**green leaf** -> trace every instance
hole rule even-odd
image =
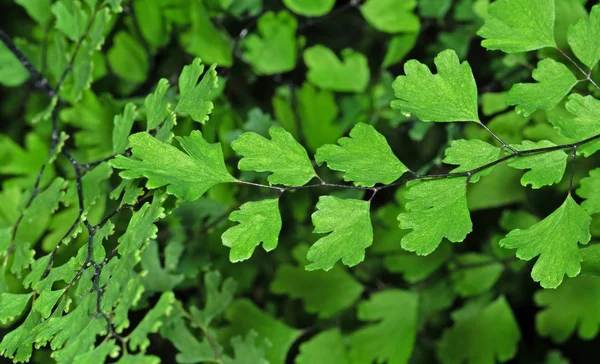
[[[108,356],[117,356],[121,348],[115,344],[115,340],[107,340],[109,341],[104,341],[99,345],[91,350],[79,355],[75,356],[73,361],[78,363],[97,364],[101,364],[106,362]]]
[[[250,258],[256,247],[262,242],[264,250],[268,252],[276,248],[278,243],[278,239],[282,223],[278,205],[280,200],[277,198],[253,202],[248,202],[242,205],[240,209],[231,213],[229,220],[240,224],[230,228],[222,234],[222,241],[224,245],[231,248],[229,258],[231,262],[238,262]]]
[[[0,344],[0,355],[13,360],[15,362],[24,362],[29,361],[32,353],[32,347],[33,337],[32,333],[34,329],[41,321],[39,314],[34,313],[30,313],[21,325],[5,335],[4,335]]]
[[[306,271],[302,266],[280,265],[270,286],[271,292],[279,294],[286,294],[295,299],[301,299],[304,303],[305,310],[309,313],[316,313],[322,318],[330,317],[351,306],[361,295],[363,288],[359,282],[341,266],[334,266],[329,272],[319,271]],[[292,252],[300,264],[306,263],[305,258],[308,247],[304,245],[300,245]]]
[[[574,117],[565,117],[558,115],[549,117],[549,120],[552,124],[559,132],[563,136],[577,140],[583,140],[598,134],[597,123],[600,117],[600,101],[591,96],[582,96],[578,94],[571,94],[568,99],[565,105],[567,109]],[[597,140],[592,142],[581,145],[577,151],[587,157],[600,150],[600,141]]]
[[[410,283],[414,283],[422,280],[428,277],[445,263],[450,256],[451,252],[450,244],[444,243],[437,249],[433,253],[426,256],[420,256],[410,252],[402,251],[394,252],[384,257],[384,265],[389,272],[396,273],[402,273],[404,280]]]
[[[313,152],[323,145],[329,143],[335,143],[336,140],[343,135],[345,128],[335,121],[338,115],[338,108],[335,100],[335,96],[332,92],[324,90],[318,90],[308,83],[304,83],[302,87],[297,93],[297,113],[300,120],[300,127],[305,140],[306,145],[311,152]]]
[[[2,293],[0,296],[0,323],[5,324],[14,320],[22,314],[30,300],[33,293],[22,294],[6,293]]]
[[[295,35],[297,27],[297,20],[290,14],[286,10],[276,13],[269,11],[260,17],[257,23],[257,29],[259,34],[251,34],[246,37],[243,43],[244,49],[243,56],[253,67],[255,72],[259,75],[268,75],[282,73],[290,71],[294,69],[296,65],[297,52],[298,44],[297,46]]]
[[[419,8],[419,12],[422,17],[427,18],[432,18],[443,19],[451,7],[452,5],[452,0],[418,0]]]
[[[0,134],[0,174],[7,175],[25,175],[37,173],[46,160],[48,147],[41,138],[41,136],[35,133],[28,133],[24,139],[25,148],[21,146],[7,136]]]
[[[350,132],[350,137],[345,137],[338,140],[339,145],[324,145],[317,150],[315,157],[316,162],[320,165],[326,162],[330,169],[345,172],[344,181],[352,181],[355,185],[371,187],[377,183],[389,184],[393,182],[409,169],[395,156],[385,138],[373,126],[358,122]]]
[[[520,83],[513,85],[508,94],[506,100],[509,105],[516,105],[515,110],[521,115],[528,116],[539,109],[550,110],[557,106],[562,100],[578,82],[577,78],[573,74],[564,64],[555,61],[552,59],[548,58],[539,62],[532,74],[533,79],[540,83]]]
[[[451,267],[451,272],[450,276],[455,292],[462,297],[467,297],[484,293],[490,290],[500,277],[504,270],[503,264],[486,255],[474,253],[461,254],[455,258]]]
[[[18,86],[24,83],[30,76],[29,72],[27,70],[7,47],[4,42],[0,42],[0,84],[10,87]]]
[[[312,214],[312,221],[315,227],[313,233],[330,233],[312,245],[307,254],[307,258],[311,263],[306,266],[306,270],[313,270],[322,269],[327,271],[332,268],[337,261],[341,259],[344,265],[353,266],[364,260],[365,249],[371,245],[373,240],[373,231],[370,218],[370,202],[353,199],[342,199],[332,196],[321,196],[316,206],[318,211]]]
[[[219,143],[211,144],[205,141],[200,131],[192,131],[190,136],[177,138],[186,153],[169,144],[161,142],[144,132],[134,134],[129,138],[133,158],[118,156],[109,162],[114,168],[121,169],[120,176],[125,179],[139,178],[143,177],[147,178],[146,187],[152,189],[167,186],[167,192],[185,200],[194,200],[200,198],[209,188],[221,183],[236,181],[228,172],[224,163],[223,154]]]
[[[413,12],[417,5],[417,0],[367,0],[360,8],[361,13],[369,24],[379,31],[390,33],[407,32],[418,32],[420,28],[419,18]]]
[[[461,139],[459,140],[453,140],[450,145],[445,151],[444,163],[459,165],[459,166],[450,172],[463,172],[470,171],[499,159],[500,155],[501,149],[478,139],[468,140]],[[489,175],[494,170],[493,166],[471,175],[470,182],[475,183],[483,176]]]
[[[137,114],[135,105],[132,103],[127,103],[123,112],[123,113],[115,116],[113,121],[114,125],[112,137],[113,143],[113,152],[116,154],[120,154],[124,153],[127,148],[128,144],[128,138],[131,132],[131,130]]]
[[[51,0],[15,0],[15,2],[23,7],[31,18],[32,18],[37,22],[41,24],[46,24],[52,19],[51,4]]]
[[[598,333],[600,322],[600,281],[599,277],[582,276],[566,280],[555,290],[538,290],[533,297],[537,305],[543,308],[536,316],[536,328],[539,334],[545,337],[550,336],[554,342],[563,343],[577,330],[580,338],[587,340],[594,338]]]
[[[51,290],[43,290],[33,303],[32,308],[32,312],[39,312],[42,318],[44,319],[48,318],[51,314],[57,302],[61,297],[65,291],[64,289],[63,289],[53,291]]]
[[[119,360],[116,364],[160,364],[161,362],[160,358],[155,356],[150,355],[138,354],[133,355],[131,354],[124,354]],[[109,1],[111,0],[106,0]]]
[[[145,99],[144,105],[146,109],[147,127],[147,131],[157,128],[167,117],[169,110],[169,105],[165,97],[165,95],[170,86],[168,79],[160,79],[154,92],[149,94]]]
[[[211,361],[215,361],[215,354],[211,346],[207,340],[199,341],[194,334],[190,331],[186,325],[182,315],[177,316],[174,312],[165,322],[160,331],[162,337],[171,341],[179,353],[175,356],[178,363],[193,363]],[[176,301],[175,305],[181,304]],[[219,353],[221,349],[219,345]],[[135,364],[136,362],[131,363]]]
[[[580,338],[587,340],[594,338],[598,333],[598,328],[600,324],[600,312],[597,308],[600,303],[600,278],[582,276],[566,280],[556,290],[542,290],[536,292],[534,299],[538,306],[545,308],[537,314],[535,322],[537,331],[543,336],[550,336],[555,342],[563,343],[577,330]]]
[[[141,259],[140,264],[142,271],[146,273],[141,277],[141,281],[145,288],[145,291],[150,293],[167,291],[172,290],[184,280],[184,274],[174,274],[167,266],[163,267],[159,254],[159,249],[157,241],[151,240],[148,245],[141,253],[140,257]]]
[[[555,8],[554,0],[497,0],[490,5],[484,26],[476,33],[483,38],[482,46],[491,50],[501,50],[507,53],[516,53],[530,51],[548,47],[555,47],[554,34]]]
[[[270,347],[270,343],[267,339],[261,344],[257,332],[252,330],[247,333],[245,340],[241,336],[237,336],[231,339],[231,344],[233,348],[235,356],[235,360],[225,356],[223,362],[225,364],[269,364],[265,357],[265,346]]]
[[[484,115],[492,115],[502,111],[506,110],[509,106],[506,101],[507,92],[496,92],[498,93],[491,92],[487,92],[481,95],[482,110]]]
[[[590,214],[600,213],[600,168],[595,169],[590,171],[589,176],[584,178],[580,180],[580,186],[577,190],[577,194],[586,200],[580,205]]]
[[[92,75],[93,67],[92,56],[95,51],[92,44],[87,39],[81,43],[80,49],[75,58],[74,64],[65,84],[61,89],[64,98],[75,101],[79,101],[82,96],[82,91],[89,89],[92,81]]]
[[[148,311],[142,320],[138,325],[128,336],[129,348],[133,351],[139,349],[144,350],[151,344],[147,336],[151,333],[156,333],[161,326],[165,316],[169,316],[176,298],[172,292],[164,292],[158,301],[152,309]]]
[[[107,59],[112,70],[117,75],[125,80],[135,83],[143,83],[146,79],[150,68],[148,57],[142,45],[132,35],[125,31],[121,31],[114,36],[113,45],[107,52]]]
[[[579,59],[584,64],[590,68],[594,68],[600,59],[600,46],[596,40],[600,38],[600,6],[597,5],[592,8],[589,18],[580,18],[578,22],[575,24],[570,25],[567,34],[568,42],[573,52]]]
[[[322,16],[330,12],[333,8],[335,4],[335,0],[282,0],[285,6],[295,13],[303,16],[312,17],[317,17]]]
[[[339,329],[335,328],[320,333],[301,345],[300,346],[299,353],[295,360],[295,364],[329,364],[333,363],[338,364],[351,364]]]
[[[308,68],[307,79],[313,84],[322,89],[343,92],[364,92],[368,84],[370,76],[370,72],[367,59],[364,55],[349,48],[344,49],[341,53],[342,61],[328,47],[321,45],[316,45],[305,50],[303,54],[304,61]]]
[[[419,255],[427,255],[433,252],[438,246],[443,238],[447,238],[451,242],[462,242],[472,230],[472,225],[466,199],[466,178],[448,178],[443,179],[424,181],[409,184],[409,189],[406,195],[407,200],[406,207],[407,211],[398,215],[398,219],[400,228],[414,230],[402,237],[401,244],[403,249],[415,252]]]
[[[80,1],[68,0],[59,0],[52,5],[51,10],[56,18],[56,28],[73,41],[78,41],[84,34],[89,21],[89,16],[82,8]]]
[[[514,158],[508,161],[508,165],[513,168],[520,169],[528,169],[529,171],[524,174],[521,179],[521,184],[525,187],[530,184],[532,188],[537,189],[543,186],[550,185],[560,182],[564,174],[566,166],[567,155],[562,149],[549,152],[525,155]],[[519,151],[542,148],[554,147],[556,144],[544,140],[537,142],[525,141],[518,145],[512,145],[513,148]]]
[[[222,278],[220,273],[216,271],[206,272],[204,279],[204,283],[206,291],[206,300],[204,309],[192,313],[194,316],[199,318],[199,321],[206,326],[209,326],[213,319],[225,311],[232,301],[237,287],[236,283],[232,278],[228,278],[221,282]]]
[[[443,363],[454,364],[467,363],[467,364],[504,362],[513,358],[517,351],[517,345],[521,337],[517,321],[504,297],[501,297],[483,308],[464,316],[453,314],[455,323],[452,328],[445,331],[438,346],[437,354]]]
[[[113,149],[112,140],[112,128],[114,117],[120,110],[115,108],[112,102],[112,98],[106,96],[97,97],[92,91],[88,90],[83,92],[81,99],[69,108],[63,108],[60,112],[60,117],[65,123],[77,128],[79,130],[75,134],[75,143],[78,148],[86,159],[90,161],[101,159],[111,154]]]
[[[398,76],[392,85],[396,96],[399,100],[391,101],[391,108],[399,109],[406,114],[413,114],[423,121],[449,122],[454,121],[479,121],[478,111],[477,88],[470,66],[467,62],[460,63],[454,50],[445,50],[437,55],[434,62],[438,70],[438,74],[432,74],[427,66],[415,60],[409,60],[404,66],[405,76]]]
[[[395,64],[400,62],[413,48],[415,46],[418,35],[418,32],[411,33],[403,34],[392,37],[389,43],[383,60],[381,66],[383,68],[387,68]]]
[[[163,10],[161,6],[160,0],[152,0],[148,1],[144,0],[134,0],[132,4],[141,35],[142,35],[149,45],[157,47],[165,46],[168,42],[170,37],[170,27],[163,15]]]
[[[535,282],[539,282],[543,288],[555,288],[559,286],[565,274],[570,277],[576,277],[581,271],[581,255],[579,250],[578,243],[587,244],[590,239],[589,227],[591,220],[590,216],[574,201],[572,197],[568,196],[564,203],[556,210],[540,222],[525,230],[517,229],[512,231],[503,239],[499,242],[500,246],[511,249],[517,249],[516,255],[519,259],[528,261],[539,255],[538,259],[533,268],[531,275]]]
[[[245,171],[250,170],[260,172],[273,172],[267,178],[270,184],[280,184],[288,186],[300,186],[304,185],[316,176],[313,166],[304,147],[294,139],[292,135],[283,128],[274,126],[269,129],[269,133],[271,141],[254,132],[248,132],[244,133],[231,143],[231,147],[238,153],[242,155],[242,157],[238,164],[239,169]]]
[[[204,66],[199,58],[195,58],[191,64],[184,67],[179,78],[180,98],[174,112],[181,112],[189,114],[192,119],[203,124],[208,120],[208,116],[211,112],[213,108],[213,104],[210,100],[211,93],[218,87],[218,80],[215,65],[211,66],[206,72],[198,84],[198,79],[204,70]]]
[[[216,64],[223,67],[230,67],[233,62],[233,42],[226,32],[218,30],[212,22],[208,12],[202,1],[195,1],[190,3],[189,10],[191,25],[188,31],[181,34],[181,42],[187,52],[202,59],[207,64]]]
[[[373,294],[368,301],[361,302],[358,306],[357,319],[376,323],[363,327],[350,335],[350,354],[351,362],[362,363],[371,363],[375,362],[393,364],[407,363],[411,355],[415,343],[418,308],[418,297],[415,293],[391,289]],[[395,338],[390,340],[387,338]]]
[[[226,317],[231,323],[233,332],[237,334],[246,334],[253,330],[257,332],[261,338],[268,339],[272,345],[266,349],[266,358],[272,364],[285,364],[286,356],[291,346],[301,333],[301,331],[291,328],[280,321],[265,313],[258,308],[250,301],[246,299],[242,299],[234,302],[228,309],[226,313]]]

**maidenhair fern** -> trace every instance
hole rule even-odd
[[[435,340],[436,356],[443,363],[490,363],[514,359],[523,334],[511,307],[514,290],[493,287],[503,274],[526,271],[541,287],[534,300],[542,309],[535,320],[539,334],[562,343],[576,331],[586,340],[598,335],[599,253],[597,248],[600,178],[594,153],[600,149],[600,119],[596,65],[600,59],[600,4],[567,27],[557,10],[562,0],[448,1],[418,1],[420,17],[442,17],[451,7],[456,21],[471,19],[484,48],[505,52],[504,63],[526,64],[538,56],[541,60],[531,67],[531,82],[515,82],[506,93],[492,93],[476,78],[463,50],[439,50],[431,65],[408,59],[393,81],[389,73],[374,78],[367,56],[351,48],[339,50],[307,40],[300,32],[306,27],[331,21],[328,17],[360,6],[361,26],[393,35],[383,63],[385,68],[407,55],[421,26],[414,0],[370,0],[335,6],[334,2],[282,1],[292,13],[316,18],[303,23],[287,10],[261,12],[261,1],[201,1],[195,5],[155,1],[16,1],[37,24],[30,40],[12,38],[0,30],[0,83],[15,87],[29,79],[37,97],[27,105],[28,133],[23,136],[25,148],[2,134],[0,157],[3,186],[0,196],[0,320],[3,326],[0,354],[16,362],[54,360],[59,363],[84,362],[155,363],[161,361],[239,363],[375,363],[428,362],[418,340]],[[277,122],[256,108],[239,128],[235,91],[256,102],[223,74],[239,72],[251,79],[293,72],[303,60],[307,82],[299,88],[280,86],[271,101]],[[524,202],[517,211],[506,210],[491,233],[473,237],[492,244],[462,248],[476,228],[477,196],[494,200],[484,208],[523,203],[527,191],[551,188],[561,202],[535,211]],[[447,140],[429,165],[399,148],[392,131],[410,124],[410,135],[418,142],[435,123],[445,123]],[[164,74],[179,54],[157,67],[157,51],[171,41],[163,35],[175,28],[184,51],[196,57],[173,75]],[[300,299],[305,313],[319,317],[315,325],[300,331],[303,316],[293,314],[294,305],[261,305],[265,292],[251,287],[261,278],[272,295]],[[234,40],[220,27],[228,15],[239,19],[245,14],[262,14]],[[109,71],[119,79],[115,95],[94,92]],[[443,330],[427,332],[426,326],[441,323]],[[506,181],[511,178],[522,186],[510,190]],[[448,48],[441,35],[437,50]],[[162,356],[166,344],[176,353]],[[402,283],[386,278],[401,273]],[[457,308],[440,322],[441,313]],[[239,288],[247,298],[234,299]],[[212,258],[226,254],[230,261]],[[248,65],[239,71],[238,60]]]

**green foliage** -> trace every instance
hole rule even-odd
[[[162,142],[146,133],[138,133],[131,136],[129,140],[132,148],[132,158],[118,156],[111,162],[111,166],[124,170],[119,174],[126,179],[130,179],[144,177],[148,179],[147,188],[156,188],[167,186],[167,192],[185,200],[194,200],[199,198],[211,187],[219,183],[236,181],[227,170],[223,160],[223,155],[219,144],[209,144],[203,137],[201,131],[195,131],[187,137],[182,137],[178,139],[185,153],[170,144]]]
[[[283,0],[284,4],[291,10],[296,13],[300,15],[307,16],[322,16],[326,14],[331,11],[335,4],[335,0]]]
[[[370,299],[359,304],[357,316],[360,321],[377,322],[366,326],[352,333],[350,337],[350,357],[353,362],[372,362],[405,363],[410,358],[414,344],[416,333],[417,311],[418,296],[414,293],[398,290],[386,290],[373,295]],[[381,340],[381,338],[393,336],[397,336],[397,341]],[[402,311],[390,309],[398,306],[403,307]]]
[[[590,241],[589,225],[592,218],[569,196],[561,206],[543,220],[525,230],[517,229],[510,232],[505,238],[500,241],[500,246],[512,249],[517,249],[516,254],[519,259],[530,260],[539,255],[531,274],[534,280],[546,288],[555,288],[559,286],[565,274],[570,277],[574,277],[578,275],[581,269],[580,261],[581,261],[578,243],[586,244]]]
[[[412,183],[406,195],[407,202],[406,207],[407,211],[398,215],[400,229],[413,229],[403,237],[401,243],[403,249],[414,252],[419,255],[427,255],[433,252],[439,245],[444,237],[453,242],[459,242],[465,239],[468,233],[472,231],[472,224],[467,206],[466,193],[466,181],[465,178],[443,179]]]
[[[372,244],[373,236],[369,210],[370,206],[369,202],[352,199],[342,199],[332,196],[321,196],[316,206],[317,210],[312,216],[312,220],[315,227],[313,233],[328,233],[330,234],[319,239],[308,251],[307,258],[311,263],[305,267],[309,270],[321,269],[330,270],[340,258],[345,265],[353,266],[361,262],[364,258],[364,250]]]
[[[580,337],[584,339],[591,339],[597,335],[600,318],[598,311],[594,309],[599,299],[598,294],[598,286],[599,282],[597,277],[582,276],[568,279],[555,290],[545,290],[537,292],[535,296],[535,302],[544,309],[536,317],[536,326],[541,335],[550,337],[557,342],[564,342],[577,330]]]
[[[591,11],[588,19],[582,18],[577,21],[577,23],[570,26],[567,35],[569,44],[573,52],[579,59],[582,63],[593,69],[600,59],[600,48],[594,40],[600,37],[600,6],[594,6]]]
[[[274,126],[270,128],[268,132],[271,137],[271,141],[254,132],[247,132],[239,136],[236,140],[232,142],[231,147],[242,156],[238,164],[238,168],[243,171],[272,172],[267,179],[272,184],[280,184],[288,186],[300,186],[304,185],[316,176],[314,169],[306,151],[303,146],[296,141],[292,135],[283,128]]]
[[[545,59],[538,64],[537,68],[532,72],[532,78],[540,83],[530,84],[516,84],[510,90],[507,97],[507,103],[511,105],[517,105],[516,109],[517,113],[521,113],[525,116],[529,116],[538,109],[549,110],[553,109],[569,92],[578,81],[568,68],[563,64],[550,59]]]
[[[351,182],[358,186],[371,187],[377,183],[390,184],[408,170],[405,165],[397,159],[384,137],[371,126],[360,122],[350,131],[349,138],[345,137],[338,140],[339,145],[325,145],[319,148],[315,155],[315,159],[318,164],[326,163],[330,169],[345,172],[343,180]]]
[[[233,262],[241,261],[250,258],[255,248],[262,242],[264,250],[269,251],[276,248],[281,227],[281,219],[278,205],[280,199],[267,199],[257,202],[248,202],[242,205],[239,210],[230,215],[230,220],[241,224],[228,229],[222,236],[223,244],[231,248],[230,259]]]
[[[514,356],[517,349],[517,344],[521,335],[515,318],[505,298],[501,297],[490,303],[473,301],[459,311],[455,311],[452,316],[455,325],[445,331],[439,345],[439,358],[446,363],[492,363],[498,361],[503,362],[509,360]]]
[[[417,32],[420,26],[420,22],[418,17],[413,12],[417,4],[417,0],[367,0],[361,8],[361,13],[369,24],[379,31],[390,33],[407,32]]]
[[[413,114],[422,121],[448,122],[455,121],[479,121],[477,102],[477,87],[469,64],[465,62],[461,64],[455,52],[451,50],[446,50],[438,55],[434,60],[438,73],[433,75],[427,66],[415,60],[411,60],[405,63],[404,69],[406,76],[397,77],[393,85],[395,95],[399,100],[392,101],[392,107],[400,110],[404,113]]]
[[[278,13],[269,12],[261,16],[257,23],[257,29],[259,34],[251,34],[244,39],[244,58],[251,64],[258,75],[264,75],[275,74],[290,71],[295,67],[296,63],[298,45],[295,36],[297,25],[297,19],[284,10]]]
[[[230,0],[169,1],[19,0],[7,5],[0,37],[0,146],[0,356],[14,362],[101,363],[214,363],[221,364],[404,363],[589,362],[594,343],[575,339],[594,340],[599,330],[600,217],[599,117],[600,6],[581,0],[389,0],[345,1],[285,0],[281,2]]]
[[[555,4],[555,0],[497,0],[490,5],[484,26],[478,31],[478,35],[485,39],[482,43],[482,46],[492,50],[501,50],[507,53],[513,53],[530,51],[546,47],[554,47]]]
[[[334,53],[326,47],[321,45],[317,45],[305,50],[303,54],[304,61],[308,68],[307,78],[310,82],[323,89],[344,92],[364,92],[369,80],[369,70],[367,60],[365,56],[350,49],[344,49],[341,54],[343,60],[341,62]]]

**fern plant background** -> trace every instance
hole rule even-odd
[[[600,326],[599,173],[597,152],[600,148],[600,74],[600,4],[582,0],[368,0],[364,1],[250,0],[20,0],[0,2],[3,16],[0,32],[0,264],[0,356],[9,362],[70,363],[391,363],[581,363],[594,362]]]

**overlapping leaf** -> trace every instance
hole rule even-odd
[[[376,322],[352,333],[350,337],[350,354],[351,362],[361,363],[384,362],[391,364],[397,364],[406,363],[409,359],[413,350],[416,336],[418,298],[415,293],[399,290],[387,290],[372,295],[369,300],[358,304],[358,318],[362,321]],[[385,339],[394,337],[394,340]]]
[[[295,140],[291,134],[280,127],[271,127],[268,132],[272,139],[269,140],[256,133],[251,132],[247,132],[239,136],[231,145],[234,150],[243,156],[238,165],[239,170],[251,170],[261,172],[268,171],[273,173],[267,179],[272,184],[281,184],[289,186],[302,186],[316,176],[313,166],[304,147]]]
[[[566,280],[555,290],[539,290],[534,297],[536,304],[544,308],[536,316],[536,329],[543,336],[549,336],[556,342],[561,343],[565,341],[577,330],[579,336],[583,339],[592,339],[597,335],[600,325],[600,281],[600,277],[582,276]]]
[[[517,229],[510,232],[499,244],[503,247],[511,249],[517,249],[516,256],[523,260],[530,260],[539,255],[531,274],[532,278],[544,288],[555,288],[559,286],[564,276],[575,277],[581,272],[581,254],[577,243],[586,244],[590,241],[589,227],[591,219],[584,209],[582,208],[569,196],[561,206],[546,218],[525,230]]]
[[[239,210],[235,211],[230,215],[229,219],[240,224],[230,228],[222,235],[223,244],[231,248],[230,257],[231,262],[236,262],[248,259],[252,254],[257,246],[262,242],[265,250],[270,251],[276,248],[281,227],[281,219],[278,205],[280,199],[265,199],[265,200],[254,202],[248,202],[242,205]]]
[[[477,88],[470,66],[466,61],[461,64],[455,51],[451,50],[445,50],[437,55],[434,61],[436,65],[438,73],[433,75],[427,66],[415,60],[407,61],[404,66],[405,76],[398,76],[393,84],[395,95],[398,99],[391,102],[392,108],[398,109],[405,113],[414,115],[423,121],[449,122],[454,121],[479,121],[478,111]]]
[[[345,137],[338,140],[339,145],[326,145],[319,148],[315,156],[315,160],[319,164],[327,163],[328,167],[332,169],[345,172],[344,180],[353,182],[358,186],[366,186],[370,187],[378,183],[388,184],[393,182],[409,169],[394,155],[384,136],[379,133],[373,126],[362,123],[358,123],[350,132],[350,137]]]
[[[344,92],[364,92],[369,81],[370,75],[367,59],[364,55],[350,49],[344,49],[341,53],[342,61],[328,48],[322,45],[316,45],[305,50],[303,55],[304,61],[308,68],[307,78],[313,84],[323,89]]]
[[[314,233],[328,233],[330,234],[319,239],[308,251],[307,258],[311,263],[305,267],[309,270],[319,269],[328,270],[332,268],[337,261],[341,259],[343,264],[353,266],[364,260],[365,249],[372,244],[373,236],[373,231],[370,218],[370,202],[353,199],[342,199],[332,196],[321,196],[317,205],[317,210],[312,216],[312,220],[315,227]]]
[[[294,266],[285,264],[279,267],[271,284],[271,290],[275,293],[287,294],[293,298],[298,298],[304,301],[306,312],[315,313],[322,317],[329,317],[351,306],[361,295],[363,288],[359,282],[341,266],[335,266],[329,272],[319,271],[306,271],[302,266]],[[306,263],[305,255],[308,247],[301,245],[292,252],[300,264]]]
[[[468,140],[461,139],[452,141],[449,148],[445,152],[445,157],[442,162],[460,166],[452,170],[452,172],[462,172],[471,171],[494,161],[498,159],[500,155],[500,149],[492,145],[478,139]],[[494,168],[490,167],[476,173],[471,176],[470,182],[474,183],[478,181],[480,177],[488,175],[492,172]]]
[[[566,137],[581,141],[594,136],[598,134],[598,120],[600,120],[600,101],[592,96],[582,96],[578,94],[573,94],[568,97],[568,100],[565,105],[567,109],[574,117],[560,116],[553,116],[548,119],[560,133],[562,135]],[[600,150],[600,141],[596,140],[582,145],[578,148],[578,152],[587,157]]]
[[[570,26],[567,34],[568,42],[574,54],[587,66],[592,68],[597,64],[600,59],[600,45],[596,40],[600,38],[600,6],[596,5],[592,9],[588,19],[582,17],[577,23]]]
[[[390,33],[407,32],[418,32],[420,28],[420,23],[419,19],[413,12],[417,5],[417,0],[367,0],[360,8],[361,13],[369,24],[379,31]]]
[[[218,84],[217,74],[215,69],[215,65],[211,66],[205,73],[199,83],[198,81],[204,70],[204,66],[198,57],[191,64],[184,67],[179,78],[180,99],[175,108],[175,112],[181,112],[189,114],[192,119],[197,122],[204,123],[208,120],[208,116],[211,112],[213,108],[213,104],[210,98],[213,91],[217,88]]]
[[[533,71],[532,76],[539,83],[531,83],[527,84],[523,83],[515,84],[510,90],[507,97],[507,104],[516,106],[515,110],[527,117],[538,109],[548,110],[552,109],[560,103],[578,81],[571,71],[563,64],[549,58],[543,60],[538,63],[537,68]]]
[[[517,322],[505,298],[501,297],[481,309],[474,307],[469,308],[465,307],[462,312],[455,312],[453,316],[455,323],[452,328],[445,330],[438,347],[438,357],[445,363],[466,363],[470,364],[481,363],[493,363],[497,360],[501,362],[507,361],[514,357],[517,351],[517,345],[521,336]]]
[[[245,50],[243,54],[245,59],[252,65],[256,73],[268,75],[291,71],[296,66],[297,50],[297,46],[295,35],[297,27],[297,20],[285,10],[278,13],[268,12],[261,16],[257,23],[258,34],[249,34],[244,41]]]
[[[550,152],[524,155],[514,158],[508,162],[508,166],[518,169],[528,169],[529,171],[524,174],[521,179],[521,184],[524,186],[530,185],[535,189],[560,182],[564,174],[567,160],[567,154],[561,150],[548,151]],[[511,146],[519,151],[553,147],[557,145],[544,140],[536,143],[527,140],[518,145]]]
[[[114,167],[121,169],[120,176],[127,179],[146,177],[148,180],[145,186],[152,189],[167,185],[167,192],[183,199],[194,200],[203,195],[211,187],[222,182],[234,182],[235,180],[226,169],[220,144],[211,144],[206,142],[199,131],[193,131],[190,136],[177,138],[186,153],[169,144],[163,143],[144,132],[131,135],[129,139],[133,158],[118,156],[109,163]]]
[[[401,213],[398,217],[400,229],[412,229],[412,231],[404,236],[401,241],[402,247],[406,250],[415,252],[419,255],[427,255],[433,252],[445,237],[452,242],[459,242],[464,240],[468,233],[472,231],[472,225],[466,199],[466,178],[449,178],[412,183],[406,195],[407,201],[406,206],[407,212]]]
[[[283,2],[289,9],[298,14],[303,16],[316,17],[322,16],[330,12],[333,8],[335,4],[335,0],[283,0]]]
[[[554,0],[499,0],[492,3],[489,8],[488,15],[483,26],[477,34],[484,38],[482,46],[491,50],[501,50],[507,53],[517,53],[555,46],[554,35],[555,9]]]
[[[577,194],[585,199],[581,205],[589,214],[593,214],[600,213],[600,168],[589,171],[589,176],[584,178],[580,180],[580,186],[577,190]]]

